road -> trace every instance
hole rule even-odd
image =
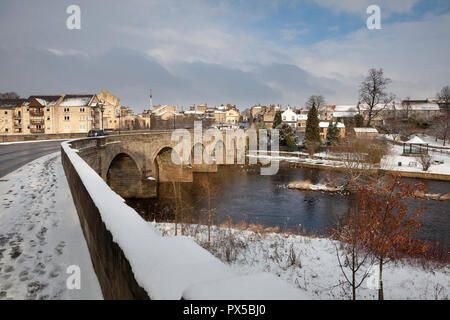
[[[64,141],[45,141],[43,142],[36,142],[24,143],[10,144],[4,145],[0,144],[0,178],[17,169],[21,167],[31,161],[50,153],[52,153],[60,150],[60,144]]]

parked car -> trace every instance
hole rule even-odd
[[[88,133],[88,137],[103,136],[107,136],[110,134],[107,131],[103,130],[90,130]]]

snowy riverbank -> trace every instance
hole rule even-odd
[[[103,299],[98,281],[94,271],[78,217],[61,163],[60,151],[38,159],[3,177],[0,182],[0,299]],[[66,273],[69,265],[76,265],[80,267],[81,275],[81,289],[67,289],[66,280],[70,275]]]
[[[335,246],[335,242],[325,238],[317,238],[298,235],[234,229],[221,228],[213,227],[211,235],[212,239],[211,246],[207,246],[207,232],[205,226],[189,225],[186,228],[186,236],[193,239],[226,263],[237,273],[244,274],[252,274],[258,272],[269,272],[289,282],[302,290],[305,294],[313,299],[349,299],[350,290],[344,285],[339,285],[344,279],[337,261]],[[424,268],[421,264],[409,261],[404,261],[395,265],[387,266],[384,272],[385,299],[448,299],[450,295],[450,266],[429,266]],[[365,282],[357,293],[359,299],[377,299],[377,290],[368,289]],[[164,234],[169,236],[173,235],[174,223],[151,223]],[[253,230],[259,229],[254,226]]]

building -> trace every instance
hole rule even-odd
[[[239,110],[233,108],[226,111],[226,118],[225,123],[229,126],[234,127],[238,127],[239,125],[239,121],[240,115]]]
[[[152,108],[151,112],[152,116],[161,120],[167,120],[171,119],[176,116],[181,116],[181,115],[178,111],[177,107],[172,105],[159,105]],[[187,112],[189,111],[184,111]]]
[[[28,99],[2,99],[0,102],[0,134],[14,134],[29,133],[29,116],[27,111],[28,107]]]
[[[64,133],[86,133],[92,129],[102,129],[101,112],[99,106],[99,101],[96,94],[74,95],[61,94],[59,95],[35,95],[31,96],[27,99],[15,99],[15,102],[10,102],[9,105],[2,103],[2,123],[4,128],[0,133],[7,134],[41,134]],[[8,117],[12,115],[12,120]],[[9,123],[12,125],[4,126]]]
[[[306,130],[306,125],[308,117],[308,115],[306,114],[297,114],[297,131],[300,132],[305,132]]]
[[[320,136],[323,142],[324,141],[327,139],[328,128],[330,124],[330,122],[326,122],[323,121],[319,122],[320,134]],[[345,126],[343,123],[339,122],[336,124],[339,131],[339,138],[341,139],[345,138],[345,134],[346,134],[345,130]]]
[[[282,118],[282,122],[289,125],[290,126],[294,129],[296,129],[297,125],[297,116],[296,111],[295,113],[289,105],[286,110],[281,114]]]
[[[272,106],[264,113],[263,118],[264,124],[267,129],[271,129],[273,128],[273,124],[276,114],[277,110],[276,110],[275,106]]]
[[[97,94],[98,99],[100,103],[104,110],[103,113],[103,124],[105,130],[117,130],[120,128],[121,110],[120,99],[110,93],[106,90],[103,90],[101,93]]]
[[[355,135],[358,137],[377,137],[378,135],[378,130],[374,128],[354,128]]]

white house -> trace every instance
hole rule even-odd
[[[290,106],[288,106],[288,107],[282,114],[282,122],[287,124],[291,126],[291,127],[295,129],[297,126],[297,114],[292,110]]]

